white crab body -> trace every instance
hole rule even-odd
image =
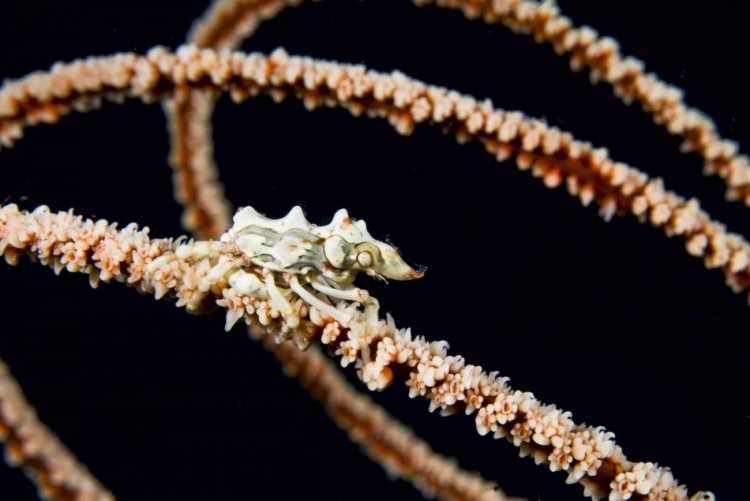
[[[276,271],[298,274],[319,273],[331,284],[343,284],[351,282],[358,271],[362,271],[373,276],[398,280],[406,280],[420,277],[423,273],[408,266],[392,246],[373,238],[367,230],[365,222],[350,219],[346,210],[342,209],[336,212],[330,224],[320,227],[307,221],[300,206],[296,206],[282,219],[269,219],[251,207],[244,207],[235,214],[233,227],[222,236],[222,241],[235,244],[240,251],[255,264]]]
[[[307,221],[300,206],[296,206],[282,219],[269,219],[251,207],[240,208],[234,216],[232,228],[221,237],[221,241],[232,246],[237,256],[265,269],[261,277],[254,272],[245,271],[236,258],[232,258],[216,269],[239,293],[270,298],[292,327],[299,325],[299,319],[287,298],[292,290],[306,302],[346,326],[351,318],[304,288],[297,276],[316,291],[330,298],[350,300],[364,304],[370,322],[376,324],[378,320],[378,301],[363,290],[353,286],[352,281],[360,271],[381,279],[407,280],[421,277],[424,270],[415,270],[405,262],[391,245],[374,239],[367,230],[365,222],[352,220],[345,209],[337,211],[330,224],[322,226],[315,225]],[[286,273],[285,283],[278,283],[272,272]]]

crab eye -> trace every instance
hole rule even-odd
[[[357,261],[359,265],[365,268],[371,266],[373,263],[373,257],[371,253],[367,251],[364,251],[357,254]]]

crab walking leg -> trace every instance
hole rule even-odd
[[[311,306],[317,309],[323,314],[332,318],[344,327],[348,328],[353,318],[351,315],[345,313],[331,305],[324,302],[305,289],[300,283],[296,275],[289,275],[289,284],[292,290],[296,293],[306,302]]]
[[[370,296],[365,304],[365,310],[367,325],[373,328],[377,326],[380,320],[379,317],[379,309],[380,307],[379,302],[374,296]]]
[[[292,306],[279,289],[275,283],[275,278],[274,274],[264,269],[264,282],[270,298],[287,323],[292,328],[298,327],[300,323],[300,319]]]
[[[363,303],[368,300],[370,296],[368,291],[356,287],[349,289],[337,289],[311,280],[310,284],[314,289],[330,297],[354,302]]]
[[[359,303],[364,305],[368,326],[376,327],[379,321],[379,301],[368,293],[368,291],[360,288],[344,289],[338,289],[315,282],[311,282],[311,286],[316,290],[330,297]]]

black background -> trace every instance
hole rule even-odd
[[[748,348],[750,314],[745,295],[732,295],[719,271],[707,271],[683,250],[683,243],[628,217],[606,223],[562,189],[550,190],[511,163],[499,164],[476,143],[464,146],[426,126],[407,138],[396,135],[384,120],[353,119],[343,109],[308,112],[294,99],[278,105],[265,96],[238,106],[222,99],[215,117],[217,157],[230,200],[278,218],[300,203],[313,223],[324,223],[341,207],[367,222],[374,236],[392,238],[409,260],[430,268],[422,281],[384,285],[361,279],[399,323],[433,340],[445,339],[470,362],[511,377],[512,385],[573,412],[576,420],[608,427],[631,459],[667,464],[691,490],[712,490],[724,501],[745,494],[750,422]],[[42,418],[121,500],[368,499],[421,499],[407,483],[392,482],[332,425],[321,410],[239,326],[225,334],[222,314],[198,317],[114,283],[91,290],[85,275],[55,274],[26,260],[14,269],[0,263],[0,351]],[[418,9],[406,1],[306,3],[265,24],[243,48],[267,52],[280,45],[291,53],[365,64],[379,71],[398,69],[416,78],[491,100],[501,108],[523,110],[608,149],[613,157],[664,178],[668,187],[686,196],[700,196],[703,207],[733,230],[750,235],[750,212],[739,204],[724,203],[722,181],[701,176],[701,158],[678,153],[678,143],[635,106],[625,108],[606,85],[591,87],[586,73],[570,73],[567,60],[504,27],[466,21],[460,13],[430,7]],[[28,131],[26,139],[0,157],[0,198],[31,208],[43,204],[125,224],[134,221],[151,228],[152,236],[178,236],[180,209],[172,199],[165,124],[160,106],[131,102]],[[564,13],[619,40],[625,53],[644,59],[649,70],[687,90],[687,102],[713,115],[722,134],[748,149],[746,19],[741,1],[560,1]],[[4,1],[0,21],[0,78],[16,78],[60,60],[124,51],[143,52],[160,43],[175,48],[207,5],[203,2]],[[476,435],[472,418],[429,415],[425,401],[410,401],[398,385],[375,397],[444,453],[499,483],[507,492],[537,500],[582,500],[582,488],[518,455],[512,445]],[[35,500],[34,489],[21,473],[0,465],[0,500]]]

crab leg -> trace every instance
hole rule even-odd
[[[288,282],[292,290],[298,294],[303,300],[320,311],[322,313],[332,318],[344,327],[348,327],[352,319],[351,315],[349,315],[326,303],[316,297],[301,285],[296,275],[290,275]]]
[[[337,289],[311,280],[310,284],[312,288],[330,297],[345,300],[363,303],[370,297],[368,291],[359,288],[343,289]]]

